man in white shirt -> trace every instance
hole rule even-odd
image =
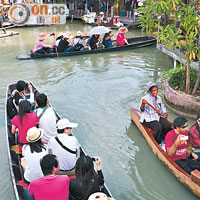
[[[57,132],[61,134],[59,134],[55,137],[50,139],[48,143],[48,149],[50,153],[54,154],[58,158],[60,166],[60,171],[56,174],[60,174],[71,175],[75,174],[75,167],[76,161],[80,156],[80,145],[78,141],[75,136],[74,137],[71,133],[72,128],[75,128],[79,125],[76,123],[71,123],[68,119],[62,118],[64,119],[60,119],[57,123]]]
[[[37,107],[36,109],[36,113],[39,118],[39,128],[43,129],[44,131],[44,133],[41,139],[43,143],[48,143],[48,142],[51,138],[56,136],[57,135],[56,122],[56,118],[57,120],[55,109],[54,111],[53,107],[49,106],[49,101],[46,95],[42,93],[43,94],[39,94],[36,98]]]

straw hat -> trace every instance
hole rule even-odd
[[[102,11],[98,14],[103,15],[104,15],[104,11],[103,13]]]
[[[77,31],[76,36],[81,37],[82,36],[82,32],[81,31]]]
[[[50,35],[49,34],[41,33],[38,35],[38,40],[43,40],[47,39]]]
[[[39,140],[39,138],[40,140],[44,132],[43,129],[38,128],[34,127],[33,127],[31,128],[27,131],[27,135],[26,140],[30,142],[35,142]]]
[[[124,33],[128,32],[128,29],[125,27],[120,27],[118,30],[119,33]]]
[[[73,128],[76,128],[78,125],[78,123],[73,123],[68,120],[69,119],[64,118],[60,119],[57,123],[57,129]]]
[[[72,34],[69,32],[67,32],[63,34],[63,37],[66,38],[70,39],[73,38]]]

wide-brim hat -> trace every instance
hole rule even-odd
[[[73,123],[68,120],[69,119],[64,118],[60,119],[57,123],[57,129],[73,128],[76,128],[78,125],[78,123]]]
[[[149,92],[152,87],[158,87],[156,88],[161,89],[161,86],[160,85],[155,83],[156,82],[148,82],[147,87],[147,92]]]
[[[68,38],[69,39],[73,38],[72,34],[69,32],[65,33],[64,32],[63,38]]]
[[[90,37],[87,33],[83,33],[81,37],[83,37],[81,38],[85,37],[89,38]]]
[[[119,33],[124,33],[128,32],[128,29],[125,27],[120,27],[118,30]]]
[[[38,36],[38,40],[43,40],[47,39],[50,35],[51,34],[40,33]]]
[[[59,32],[57,36],[57,38],[59,38],[65,34],[63,32]]]
[[[103,13],[102,11],[98,14],[103,15],[104,15],[104,11]]]
[[[77,31],[76,36],[81,37],[82,36],[82,32],[81,31]]]
[[[43,129],[38,128],[34,127],[30,128],[27,132],[27,135],[26,140],[29,142],[33,142],[31,143],[38,141],[42,137],[44,133]]]

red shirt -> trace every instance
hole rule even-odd
[[[174,161],[181,159],[186,159],[187,157],[186,152],[188,141],[188,140],[186,141],[182,144],[178,144],[176,150],[175,154],[171,157]],[[174,130],[173,128],[172,130],[168,132],[165,138],[165,145],[166,151],[167,153],[167,149],[171,147],[174,143],[179,135],[180,134],[177,134]],[[184,134],[181,135],[184,135],[188,136],[188,131],[186,130]]]
[[[44,176],[41,178],[31,181],[28,191],[31,196],[34,196],[35,200],[68,200],[69,192],[69,182],[70,180],[68,176],[66,175],[55,175],[51,176]]]
[[[192,128],[190,130],[190,138],[191,142],[194,147],[200,147],[200,134],[197,129],[195,124],[193,127],[192,125]]]
[[[39,119],[35,112],[31,112],[33,113],[26,113],[22,120],[22,126],[21,124],[19,115],[17,115],[12,119],[11,123],[18,128],[19,132],[18,133],[19,138],[19,142],[24,143],[30,143],[26,140],[27,132],[28,130],[33,127],[36,127],[37,122],[39,122]]]
[[[116,40],[116,42],[118,46],[122,46],[126,44],[125,43],[124,39],[127,39],[128,41],[128,39],[125,35],[124,33],[118,33]]]

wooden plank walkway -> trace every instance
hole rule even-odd
[[[2,30],[0,33],[0,38],[9,37],[10,36],[19,35],[19,32],[10,31],[6,31],[6,32],[5,34]]]
[[[186,59],[184,58],[184,54],[181,50],[180,52],[180,49],[176,48],[174,50],[170,48],[166,49],[164,44],[157,43],[157,49],[161,50],[164,53],[169,56],[173,58],[174,62],[174,69],[176,66],[177,61],[180,62],[182,62],[184,64],[186,63]],[[199,66],[199,61],[192,61],[191,63],[191,67],[192,67],[198,70]]]

